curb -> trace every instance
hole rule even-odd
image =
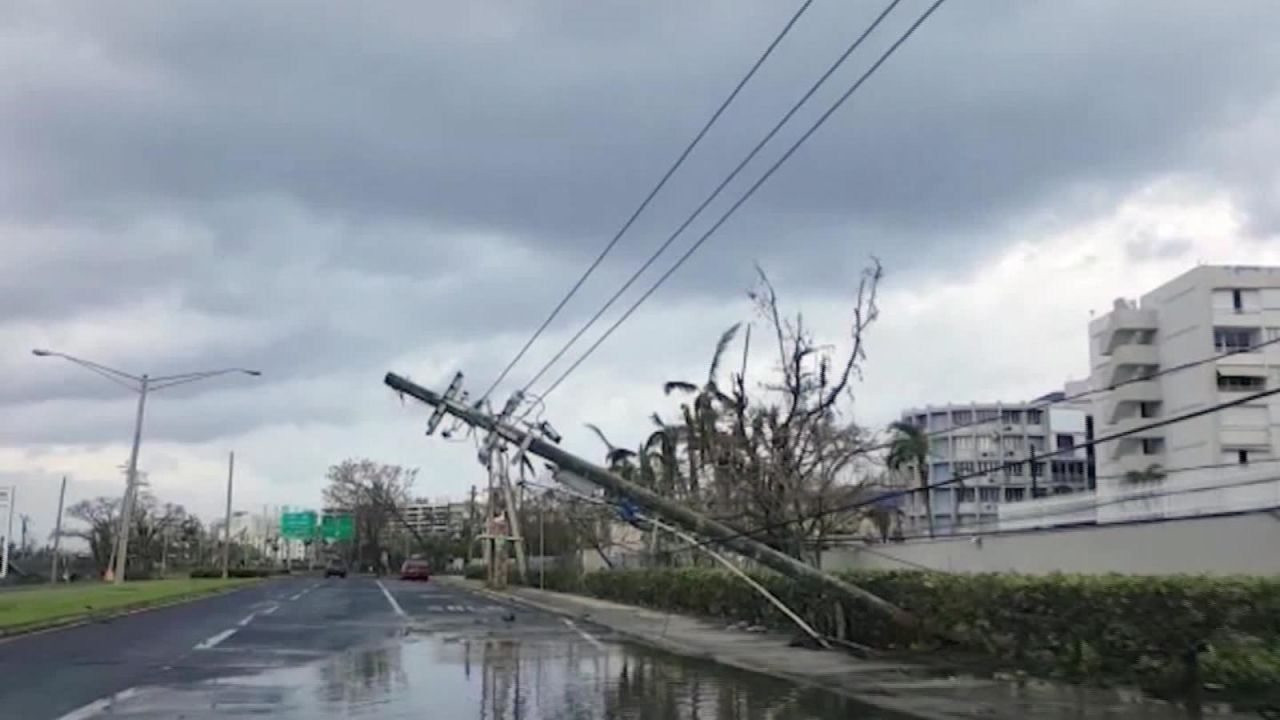
[[[121,606],[98,613],[91,613],[52,619],[14,628],[0,629],[0,645],[16,638],[91,624],[165,608],[236,592],[256,586],[270,578],[263,578],[254,582],[198,593],[191,593],[167,598],[154,603]]]

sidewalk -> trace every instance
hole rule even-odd
[[[481,582],[441,575],[440,581],[506,600],[513,600],[606,628],[635,641],[665,651],[790,680],[803,685],[823,688],[880,708],[913,717],[943,720],[962,718],[1118,719],[1194,717],[1178,706],[1141,697],[1136,691],[1092,688],[1035,680],[995,679],[967,675],[962,668],[950,670],[890,660],[865,660],[837,651],[816,651],[790,646],[791,636],[774,632],[752,633],[729,627],[727,623],[636,607],[583,596],[512,586],[501,592],[486,590]],[[1204,708],[1218,718],[1253,717],[1212,708]]]

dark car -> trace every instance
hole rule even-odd
[[[335,559],[329,561],[325,569],[324,574],[325,578],[336,577],[346,578],[347,574],[347,565],[340,560]]]
[[[401,568],[400,577],[403,580],[418,580],[425,581],[429,580],[430,574],[430,568],[427,561],[418,559],[409,559],[404,562]]]

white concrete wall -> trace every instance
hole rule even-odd
[[[823,552],[822,568],[829,571],[852,569],[932,569],[956,572],[990,572],[1009,571],[1040,575],[1056,572],[1093,574],[1115,572],[1133,574],[1277,575],[1280,571],[1280,512],[1264,511],[1247,514],[1179,519],[1145,523],[995,534],[975,537],[956,537],[898,543],[842,546]]]

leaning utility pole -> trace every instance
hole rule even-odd
[[[626,480],[618,475],[563,450],[553,444],[454,400],[452,389],[444,397],[393,373],[387,373],[383,382],[393,389],[435,407],[433,420],[447,412],[474,426],[490,431],[498,438],[510,442],[551,462],[560,468],[633,502],[640,507],[688,531],[717,542],[786,576],[821,584],[845,597],[864,603],[887,614],[898,623],[913,627],[919,624],[914,616],[872,593],[814,568],[714,520]]]

